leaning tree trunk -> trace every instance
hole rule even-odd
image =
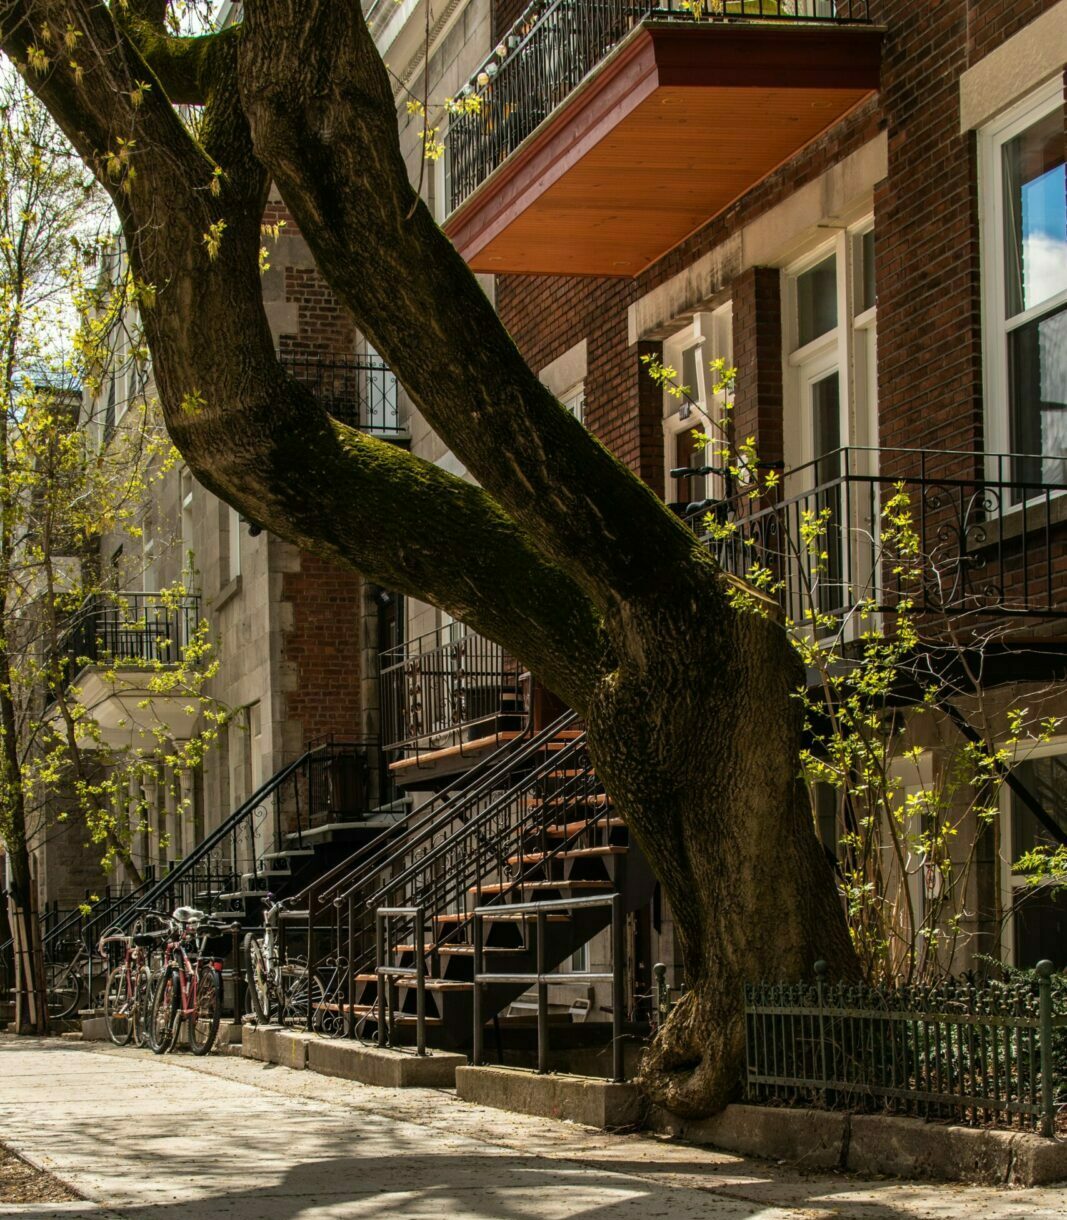
[[[689,1116],[708,1114],[730,1101],[740,1082],[744,1054],[743,990],[745,982],[766,978],[794,981],[809,975],[816,960],[824,958],[838,976],[853,977],[857,968],[830,868],[817,839],[806,792],[798,776],[802,713],[796,694],[804,674],[776,616],[754,602],[725,620],[711,609],[722,594],[697,582],[690,597],[678,589],[657,615],[629,615],[619,635],[628,639],[621,665],[602,683],[589,711],[590,748],[598,772],[661,883],[670,904],[683,957],[686,992],[645,1057],[641,1078],[650,1098],[674,1112]]]
[[[116,201],[137,283],[152,286],[141,311],[168,430],[200,482],[272,533],[345,563],[387,588],[428,600],[507,648],[587,719],[593,762],[662,884],[676,921],[689,990],[649,1053],[644,1078],[652,1097],[685,1114],[707,1113],[730,1098],[742,1066],[742,985],[748,977],[803,977],[820,956],[845,975],[856,971],[836,890],[799,784],[800,669],[776,620],[736,604],[727,582],[682,524],[551,396],[522,359],[473,276],[413,192],[400,151],[391,83],[356,4],[324,0],[260,0],[245,7],[243,28],[192,43],[167,38],[155,3],[108,7],[78,0],[21,0],[55,30],[72,21],[98,55],[92,72],[76,73],[59,55],[46,76],[28,78]],[[399,377],[419,411],[481,486],[333,420],[279,368],[262,302],[258,257],[269,170],[328,283]],[[199,143],[192,141],[172,112],[171,101],[204,104]],[[36,50],[23,23],[2,30],[6,50],[24,62]],[[136,175],[99,151],[131,144],[136,136]],[[153,29],[116,29],[113,14],[136,11]]]

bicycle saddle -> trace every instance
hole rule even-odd
[[[205,913],[197,909],[189,907],[180,907],[173,911],[173,918],[180,923],[185,924],[199,922],[206,918]]]

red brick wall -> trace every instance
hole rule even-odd
[[[635,469],[648,439],[640,432],[642,387],[636,351],[627,346],[624,322],[627,306],[859,147],[885,127],[889,143],[889,177],[875,192],[880,444],[976,449],[982,446],[980,297],[975,140],[959,131],[959,77],[963,71],[1054,4],[1057,0],[940,0],[939,4],[902,0],[874,0],[871,15],[887,25],[881,95],[847,117],[632,282],[523,277],[498,278],[499,311],[534,368],[542,367],[584,336],[589,340],[590,377],[586,387],[587,421]],[[781,398],[780,365],[771,330],[780,325],[780,307],[769,280],[761,279],[761,299],[771,321],[766,328],[753,321],[750,308],[755,282],[744,277],[735,288],[735,350],[741,370],[738,416],[752,411],[767,452],[777,443],[771,418]],[[511,14],[506,0],[497,0],[497,13]],[[613,310],[619,322],[602,316]]]
[[[337,298],[313,263],[309,253],[307,263],[299,266],[287,265],[282,268],[284,279],[284,302],[297,305],[298,320],[296,333],[284,333],[279,336],[279,350],[283,353],[304,353],[320,355],[352,356],[355,352],[356,330],[347,311]],[[301,234],[296,221],[283,202],[271,200],[267,205],[263,224],[271,226],[283,223],[282,236],[299,238]],[[268,236],[266,242],[269,252],[272,242]]]
[[[286,717],[299,723],[305,742],[328,734],[361,735],[361,635],[362,583],[359,575],[302,550],[299,571],[283,575],[281,598],[293,608],[293,627],[283,638],[283,660],[293,667],[293,688],[286,693]],[[283,267],[285,302],[297,304],[298,331],[280,336],[281,352],[306,352],[321,355],[353,356],[357,331],[349,316],[308,256],[308,265]],[[264,224],[285,222],[284,235],[300,237],[299,225],[281,202],[268,203]]]
[[[362,595],[360,575],[311,554],[301,551],[300,570],[283,576],[282,599],[292,605],[294,621],[283,642],[283,661],[293,665],[293,688],[287,694],[287,719],[299,721],[305,741],[331,733],[351,736],[360,734],[361,614]]]

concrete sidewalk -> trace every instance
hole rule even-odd
[[[0,1139],[73,1186],[89,1203],[0,1205],[0,1216],[64,1220],[310,1220],[345,1217],[454,1220],[683,1220],[794,1220],[829,1217],[863,1220],[973,1220],[1061,1220],[1067,1212],[1067,1191],[1056,1188],[1011,1191],[808,1176],[723,1154],[636,1136],[617,1137],[549,1120],[516,1116],[459,1102],[448,1090],[383,1090],[234,1058],[195,1059],[66,1042],[0,1041]]]

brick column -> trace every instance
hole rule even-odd
[[[782,314],[779,271],[775,268],[755,267],[746,271],[734,281],[732,288],[734,363],[737,369],[737,378],[734,417],[735,436],[739,442],[753,435],[761,462],[780,462],[783,456]]]

